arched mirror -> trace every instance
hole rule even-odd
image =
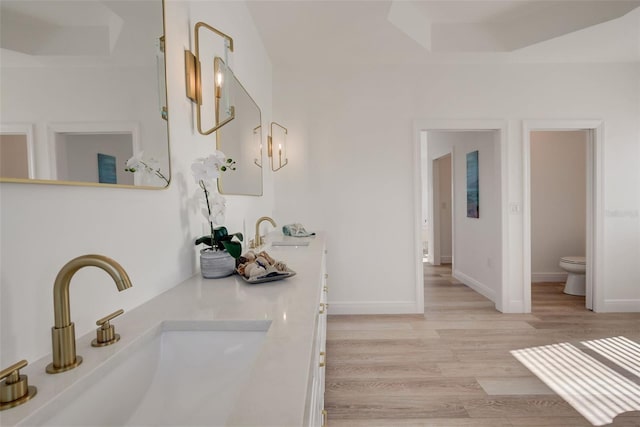
[[[134,188],[165,188],[170,181],[169,145],[167,124],[163,0],[102,1],[98,0],[73,1],[55,0],[1,0],[0,5],[0,112],[0,181],[122,186]]]

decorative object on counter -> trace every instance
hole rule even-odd
[[[301,237],[306,237],[315,236],[315,233],[311,233],[307,232],[303,225],[299,223],[284,225],[282,229],[284,236]]]
[[[247,283],[254,284],[280,280],[293,276],[297,273],[290,269],[284,262],[275,260],[265,250],[258,253],[252,251],[248,251],[238,259],[238,266],[236,271]]]
[[[288,133],[288,129],[281,125],[275,122],[271,122],[270,127],[270,134],[268,137],[268,155],[270,158],[272,172],[278,171],[288,164],[288,160],[286,156],[286,138]],[[274,158],[275,156],[273,148],[274,142],[275,138],[278,145],[278,157],[277,168],[274,164]],[[274,132],[274,124],[277,128],[277,132]]]
[[[242,241],[243,237],[241,233],[228,234],[226,227],[221,226],[214,229],[212,235],[203,236],[196,240],[195,245],[203,243],[209,247],[200,250],[201,273],[204,278],[219,278],[228,276],[233,274],[236,264],[236,259],[240,256],[241,250],[241,246],[240,242],[232,240],[235,236],[238,240]]]
[[[191,166],[194,177],[204,194],[204,200],[206,207],[202,209],[202,213],[208,221],[210,229],[210,234],[200,237],[195,241],[195,245],[206,244],[205,248],[200,251],[201,274],[205,278],[221,278],[233,274],[236,264],[235,259],[240,257],[242,249],[240,242],[244,239],[242,233],[229,234],[225,226],[214,227],[214,223],[220,225],[224,220],[226,199],[216,191],[216,181],[222,171],[235,170],[235,163],[232,159],[228,158],[220,151],[216,150],[213,154],[205,158],[197,159]]]
[[[169,183],[168,178],[161,172],[158,161],[152,158],[145,160],[143,156],[143,152],[141,151],[127,160],[126,163],[125,171],[133,173],[141,172],[144,177],[154,177],[164,181],[167,187]]]

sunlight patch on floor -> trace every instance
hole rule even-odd
[[[592,350],[605,357],[634,375],[640,377],[640,345],[622,336],[582,342],[583,345]]]
[[[511,351],[511,354],[590,422],[594,425],[599,426],[611,423],[617,415],[630,411],[640,411],[640,386],[626,378],[569,343],[556,344]],[[610,356],[603,354],[607,358],[615,362]]]

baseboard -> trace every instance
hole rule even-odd
[[[496,301],[496,293],[493,289],[457,270],[453,272],[453,277],[462,282],[477,292],[481,294],[489,299],[495,303]]]
[[[512,313],[516,314],[521,313],[525,313],[525,306],[524,301],[520,300],[512,300],[508,302],[508,307],[505,307],[502,313]]]
[[[441,256],[440,259],[441,259],[441,263],[447,264],[451,264],[452,262],[452,256]]]
[[[564,272],[532,272],[531,277],[531,283],[552,282],[566,282],[568,273]]]
[[[627,299],[623,300],[615,299],[604,300],[604,306],[602,312],[640,312],[640,299]]]
[[[346,302],[339,302],[329,301],[329,309],[328,313],[331,315],[358,314],[421,314],[425,311],[418,310],[418,305],[414,302],[384,302],[374,301]]]

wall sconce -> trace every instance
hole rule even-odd
[[[271,168],[274,172],[279,170],[288,164],[288,160],[286,157],[286,136],[288,132],[287,128],[275,122],[271,122],[270,127],[270,134],[268,137],[268,155],[270,158]],[[274,125],[285,132],[279,131],[282,135],[281,138],[277,138],[277,154],[278,158],[277,163],[277,167],[274,168]],[[283,156],[284,158],[284,164],[283,161]]]
[[[220,122],[219,108],[223,90],[225,84],[224,77],[230,70],[222,59],[217,57],[214,58],[214,87],[215,109],[215,125],[211,128],[203,130],[202,125],[202,111],[203,95],[201,75],[200,30],[202,28],[206,29],[220,36],[224,39],[225,51],[225,60],[227,56],[227,51],[233,52],[233,39],[229,36],[203,22],[198,22],[195,26],[195,54],[188,50],[185,50],[185,68],[186,94],[189,99],[197,104],[196,115],[197,128],[199,133],[203,135],[209,135],[235,118],[235,110],[234,106],[227,106],[226,111],[229,116]],[[228,102],[228,96],[225,101]]]

